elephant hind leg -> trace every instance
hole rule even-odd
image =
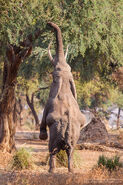
[[[55,171],[56,163],[56,155],[54,154],[50,154],[49,167],[50,165],[49,172],[52,173]]]
[[[68,158],[68,171],[73,173],[73,148],[68,148],[70,149],[66,149],[66,151]]]

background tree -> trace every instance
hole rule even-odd
[[[31,110],[33,117],[34,115],[35,122],[35,126],[37,130],[39,129],[40,121],[38,117],[38,115],[34,105],[34,97],[35,97],[37,92],[39,93],[42,89],[43,90],[50,88],[48,87],[44,87],[37,89],[37,91],[36,91],[31,94],[31,99],[29,96],[28,90],[26,90],[26,100],[28,105]]]
[[[122,108],[123,110],[123,67],[121,67],[116,71],[114,72],[112,76],[115,81],[117,82],[118,87],[119,88],[115,89],[115,95],[114,95],[115,97],[113,103],[117,105],[118,107],[117,122],[116,121],[117,125],[117,129],[121,128],[120,127],[120,113]]]

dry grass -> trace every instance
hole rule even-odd
[[[111,184],[118,185],[123,184],[123,171],[116,171],[112,173],[109,173],[106,169],[96,168],[92,169],[92,170],[85,174],[84,174],[80,172],[72,174],[67,172],[66,172],[63,167],[60,171],[60,168],[56,173],[52,174],[49,173],[43,170],[41,171],[33,171],[25,170],[20,172],[16,171],[12,172],[1,172],[1,174],[3,178],[0,178],[0,185],[40,185],[80,185],[85,184],[83,185],[88,185],[97,184],[95,185],[102,184]]]
[[[116,130],[118,129],[109,129],[108,132],[110,134],[117,135],[117,136],[121,133],[123,133],[123,128],[119,128],[121,129]]]
[[[109,181],[114,181],[118,182],[118,181],[123,183],[123,169],[119,169],[112,172],[110,172],[104,167],[94,167],[90,172],[88,175],[88,179],[91,179],[91,181],[98,181],[102,182],[106,181],[104,182]]]
[[[0,152],[0,171],[1,169],[5,169],[9,166],[8,165],[10,162],[12,158],[12,154]]]
[[[119,185],[122,180],[122,185],[123,183],[123,169],[117,170],[111,173],[107,170],[104,168],[98,168],[97,166],[97,162],[100,155],[104,155],[108,157],[112,157],[116,155],[118,153],[114,152],[95,151],[91,150],[78,150],[76,151],[80,157],[81,159],[79,166],[75,168],[74,173],[75,174],[68,173],[68,169],[64,167],[60,167],[56,169],[56,173],[54,174],[49,174],[48,172],[48,168],[49,168],[45,161],[46,157],[48,153],[48,146],[47,142],[42,142],[38,140],[34,140],[18,139],[16,143],[17,148],[23,147],[27,148],[31,148],[32,150],[33,161],[35,165],[33,170],[22,170],[21,172],[17,171],[9,171],[8,168],[8,164],[12,157],[12,156],[13,155],[9,154],[0,153],[0,185],[40,185],[38,184],[45,185],[80,185],[84,184],[88,185],[95,184],[97,185],[99,181],[103,184],[110,184]],[[123,163],[123,151],[119,150],[118,154],[120,155],[120,158]]]

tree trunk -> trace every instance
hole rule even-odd
[[[15,142],[14,138],[16,125],[15,104],[15,89],[17,74],[19,67],[21,63],[24,58],[30,55],[32,48],[31,46],[26,47],[26,49],[15,46],[9,44],[6,51],[6,59],[4,63],[3,75],[3,79],[2,94],[0,101],[0,150],[4,151],[5,152],[12,152],[15,147]]]
[[[120,127],[120,113],[121,109],[119,107],[118,109],[117,122],[117,129],[121,128]]]
[[[15,93],[14,95],[15,88],[15,84],[14,84],[11,86],[9,86],[9,82],[8,84],[6,80],[6,85],[5,83],[4,88],[2,93],[2,97],[0,103],[0,150],[4,151],[5,152],[11,152],[15,147],[15,143],[14,139],[16,124],[16,117],[14,109],[15,107]]]
[[[0,119],[0,123],[1,127],[0,130],[1,128],[0,135],[1,133],[0,142],[0,150],[2,150],[4,152],[12,152],[13,150],[14,148],[15,150],[15,142],[14,138],[16,125],[15,124],[14,122],[13,124],[13,116],[11,112],[10,114],[6,115],[8,114],[3,114]]]
[[[34,106],[34,93],[32,94],[31,99],[31,101],[27,92],[26,95],[26,99],[27,103],[30,108],[35,120],[35,126],[37,130],[39,127],[39,119]]]
[[[41,30],[37,30],[33,37],[30,33],[27,37],[23,42],[20,42],[20,46],[12,45],[13,44],[8,44],[6,51],[6,59],[4,62],[3,76],[2,95],[0,101],[0,150],[7,152],[12,152],[12,151],[15,147],[15,141],[14,141],[16,116],[15,115],[15,88],[17,75],[19,67],[23,60],[31,54],[32,48],[32,44],[34,40],[38,38],[38,37],[41,33]]]
[[[18,102],[19,106],[19,113],[18,111],[19,115],[19,121],[21,127],[22,125],[22,119],[21,114],[23,110],[23,106],[22,105],[20,97]]]
[[[15,110],[17,114],[17,121],[18,121],[20,126],[22,126],[22,119],[21,115],[23,110],[22,101],[20,97],[18,100],[16,98],[16,106]]]

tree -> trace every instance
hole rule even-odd
[[[111,93],[112,97],[111,104],[110,102],[111,106],[113,104],[117,106],[118,107],[117,118],[116,125],[118,130],[120,127],[120,113],[123,108],[123,95],[122,91],[118,88],[117,88],[113,90],[115,91]]]
[[[84,0],[81,2],[77,0],[67,1],[65,0],[61,2],[56,0],[52,1],[36,0],[38,1],[31,1],[31,5],[25,5],[31,10],[27,13],[30,15],[31,22],[33,22],[33,26],[31,23],[31,27],[34,31],[34,26],[38,27],[42,26],[44,33],[41,39],[37,41],[36,46],[33,53],[32,59],[34,62],[34,57],[36,62],[31,65],[35,67],[29,70],[34,74],[32,71],[33,69],[38,72],[41,70],[40,73],[46,68],[47,71],[51,66],[47,59],[46,54],[46,49],[48,46],[48,42],[54,37],[50,31],[47,31],[46,23],[51,20],[60,26],[62,30],[64,38],[65,48],[69,42],[70,45],[68,59],[69,63],[72,67],[73,71],[77,71],[80,72],[81,78],[84,82],[93,79],[95,75],[97,75],[104,80],[110,81],[112,72],[123,63],[122,58],[122,28],[121,30],[122,22],[122,1],[120,0],[113,2],[104,0],[100,1],[96,0],[87,1],[89,0]],[[55,47],[53,47],[53,52],[55,51]],[[32,10],[33,14],[30,14]]]
[[[35,122],[35,126],[37,130],[39,127],[39,123],[40,125],[39,120],[39,119],[34,106],[34,93],[32,93],[31,98],[30,100],[29,96],[27,91],[26,96],[26,100],[28,105],[31,110],[33,117],[34,115]]]
[[[113,79],[117,82],[119,89],[118,87],[117,94],[118,94],[117,97],[115,93],[115,95],[116,97],[114,102],[118,107],[117,122],[116,121],[117,125],[117,129],[121,128],[120,127],[120,114],[121,110],[123,107],[123,67],[120,67],[118,70],[113,73]]]
[[[35,109],[34,103],[34,99],[36,92],[39,92],[40,90],[44,90],[50,87],[43,87],[41,88],[40,88],[36,91],[31,94],[31,98],[29,98],[28,90],[26,90],[26,100],[28,105],[31,110],[32,114],[34,117],[35,121],[35,125],[36,129],[39,129],[39,125],[40,125],[39,119],[37,113]]]
[[[110,90],[111,92],[113,88],[112,87],[107,81],[107,83],[103,81],[98,77],[100,76],[95,76],[95,78],[87,82],[82,83],[80,77],[75,81],[76,87],[77,89],[78,99],[79,107],[80,105],[81,109],[85,109],[89,108],[91,109],[95,109],[95,110],[100,107],[104,108],[106,104],[108,98],[109,100],[110,96]]]
[[[54,0],[49,2],[44,0],[29,1],[29,0],[19,2],[9,1],[6,0],[3,4],[2,2],[1,10],[3,14],[1,21],[1,34],[2,46],[6,45],[6,42],[9,41],[13,43],[17,43],[26,35],[30,32],[34,32],[35,28],[42,28],[44,32],[41,38],[36,42],[34,51],[31,58],[33,62],[27,61],[29,63],[28,68],[30,65],[30,76],[34,75],[34,73],[44,73],[40,77],[44,76],[45,73],[41,71],[45,71],[51,67],[51,66],[47,59],[46,54],[46,50],[49,41],[53,35],[50,31],[47,31],[46,25],[49,20],[53,21],[60,26],[63,32],[65,48],[69,42],[70,46],[68,58],[69,63],[74,71],[80,72],[81,78],[84,82],[93,79],[98,72],[99,77],[105,79],[109,81],[111,79],[111,75],[114,70],[123,63],[122,58],[122,31],[121,27],[122,23],[122,0],[118,0],[114,2],[111,0],[108,1],[104,0],[100,1],[96,0],[87,1],[89,0],[78,1],[78,0],[65,1]],[[35,58],[35,64],[33,63]]]
[[[32,46],[30,45],[28,45],[28,47],[21,48],[14,45],[14,46],[9,44],[7,48],[6,54],[6,58],[4,64],[3,77],[2,90],[2,94],[0,102],[0,149],[4,151],[10,152],[14,149],[15,145],[14,139],[15,129],[15,125],[16,121],[15,116],[15,89],[17,74],[19,67],[21,63],[25,58],[31,54]]]
[[[20,127],[22,124],[22,115],[23,107],[21,97],[17,98],[19,99],[16,98],[16,108],[17,118],[19,121]],[[19,118],[18,119],[18,117],[19,117]]]
[[[10,1],[10,2],[6,1],[4,2],[0,1],[1,5],[2,5],[0,10],[2,15],[1,17],[2,19],[1,24],[2,30],[1,28],[0,36],[1,40],[0,43],[3,46],[0,52],[1,54],[2,52],[2,57],[1,57],[4,61],[3,74],[3,78],[1,90],[0,109],[0,150],[10,152],[15,148],[14,133],[15,135],[15,125],[16,121],[15,110],[16,109],[15,105],[15,88],[18,70],[20,65],[24,59],[30,55],[32,50],[32,43],[39,35],[41,30],[37,30],[33,35],[29,34],[26,38],[27,39],[22,40],[24,37],[21,38],[21,32],[22,19],[18,19],[18,22],[14,23],[17,19],[20,14],[19,15],[20,12],[22,16],[22,12],[20,10],[21,6],[20,2],[14,3],[14,1]],[[21,23],[19,29],[17,23]],[[4,49],[6,44],[8,49]],[[10,43],[11,44],[7,44],[7,41]],[[5,55],[4,52],[6,50],[6,53]],[[16,33],[14,32],[17,31]]]

